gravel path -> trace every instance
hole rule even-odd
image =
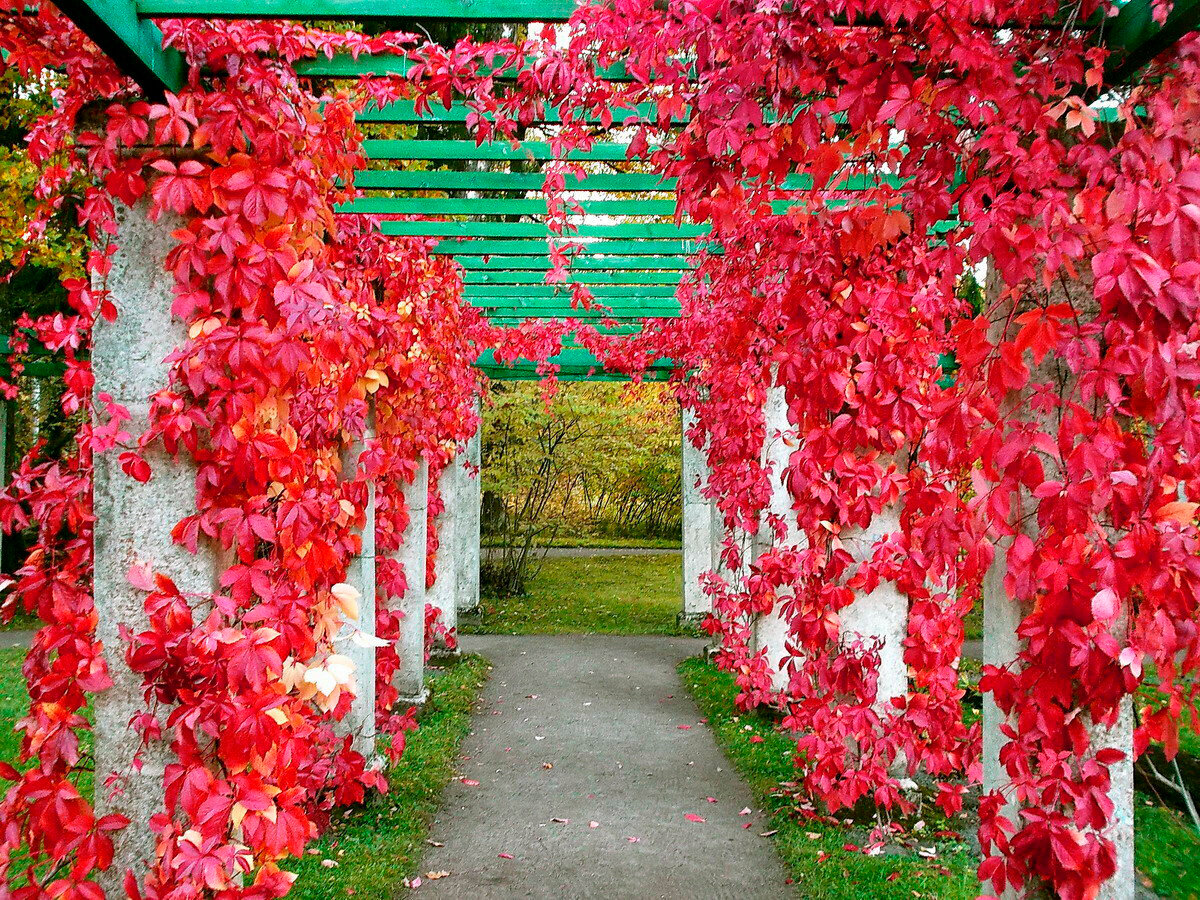
[[[426,878],[416,895],[449,898],[779,898],[795,896],[769,838],[758,834],[766,827],[759,811],[738,815],[751,804],[750,793],[720,751],[678,679],[675,663],[699,651],[703,641],[679,638],[568,635],[562,636],[467,636],[463,648],[486,655],[495,667],[464,745],[459,778],[447,787],[430,839],[444,845],[428,849],[420,871],[451,873],[435,880]]]

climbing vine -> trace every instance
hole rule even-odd
[[[90,412],[74,453],[51,461],[31,452],[0,499],[0,522],[39,535],[12,592],[43,620],[25,667],[32,703],[22,723],[24,769],[4,765],[0,874],[15,896],[100,897],[93,875],[109,868],[121,816],[99,816],[81,786],[88,697],[110,686],[91,593],[93,459],[116,453],[128,478],[147,480],[157,447],[196,465],[196,508],[172,533],[182,547],[221,560],[217,589],[196,597],[147,559],[127,576],[145,595],[146,626],[125,635],[124,660],[141,679],[147,711],[134,721],[146,742],[170,748],[154,865],[124,882],[130,897],[284,896],[291,881],[278,862],[303,851],[335,806],[386,784],[341,729],[356,678],[333,643],[357,607],[342,581],[361,540],[369,481],[377,487],[380,600],[404,593],[407,575],[392,557],[409,519],[402,495],[423,457],[435,477],[475,427],[473,358],[486,347],[502,362],[528,357],[551,379],[566,335],[634,377],[660,356],[676,361],[679,397],[698,414],[691,439],[705,446],[728,535],[721,570],[707,576],[720,664],[736,672],[744,706],[774,704],[795,736],[803,790],[834,811],[862,800],[904,809],[904,775],[927,774],[951,813],[992,753],[1008,784],[981,801],[982,879],[997,892],[1039,881],[1066,898],[1091,897],[1117,867],[1109,793],[1134,692],[1153,667],[1164,699],[1139,712],[1136,746],[1160,739],[1173,754],[1181,719],[1195,715],[1197,545],[1199,190],[1197,40],[1183,39],[1138,87],[1104,95],[1105,52],[1087,41],[1109,9],[1087,0],[1064,22],[1058,2],[908,4],[796,2],[783,11],[737,2],[648,4],[620,0],[579,10],[567,35],[439,46],[414,35],[335,33],[287,23],[164,21],[164,35],[188,60],[187,87],[151,104],[50,4],[5,3],[0,35],[8,69],[53,84],[54,108],[31,128],[28,159],[41,170],[27,241],[37,242],[73,184],[84,183],[77,220],[91,242],[83,277],[66,279],[70,312],[22,319],[14,350],[34,339],[65,362],[64,413]],[[382,237],[374,219],[337,214],[364,162],[357,110],[397,99],[441,105],[465,97],[477,140],[506,140],[551,105],[563,123],[549,139],[557,157],[589,146],[622,108],[655,110],[632,130],[629,159],[677,182],[678,215],[713,228],[679,294],[684,314],[629,338],[570,319],[498,329],[462,303],[461,275],[424,240]],[[170,222],[174,312],[190,329],[144,422],[94,387],[87,353],[93,324],[122,314],[106,290],[125,215]],[[980,686],[1006,722],[998,751],[965,724],[957,670],[965,615],[983,597],[1015,605],[1020,623],[1012,663],[987,666]],[[854,603],[885,583],[907,598],[906,691],[881,695],[881,643],[844,626]],[[388,52],[409,59],[410,70],[323,95],[295,74],[295,61],[320,54]],[[547,166],[550,283],[568,283],[577,307],[598,305],[569,269],[574,251],[565,186],[576,163]],[[392,689],[398,614],[379,603],[378,720],[399,754],[413,720]],[[762,413],[772,385],[785,391],[787,464],[763,455],[776,436]],[[787,623],[782,678],[755,629],[770,614]],[[958,282],[972,268],[988,271],[984,310],[959,298]],[[632,81],[602,81],[596,67],[621,61]],[[791,509],[771,507],[772,482],[786,484]],[[96,791],[120,787],[97,772]]]

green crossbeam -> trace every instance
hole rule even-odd
[[[550,143],[535,141],[518,142],[516,146],[505,143],[486,143],[479,145],[469,140],[437,140],[367,139],[362,144],[368,159],[377,160],[503,160],[509,161],[561,159],[579,161],[627,161],[628,145],[619,143],[596,143],[588,150],[573,150],[556,154]]]
[[[691,267],[687,256],[578,256],[572,257],[570,267],[573,271],[586,270],[686,270]],[[498,270],[508,272],[527,269],[532,274],[543,273],[553,268],[553,264],[548,256],[464,256],[456,257],[456,263],[469,272],[486,272]]]
[[[138,0],[136,5],[141,16],[162,18],[194,18],[322,20],[347,20],[370,21],[398,19],[524,22],[566,22],[577,7],[574,0]]]
[[[454,101],[448,109],[440,104],[431,104],[423,111],[419,111],[416,103],[410,99],[385,104],[381,107],[371,103],[356,115],[357,121],[365,123],[406,124],[427,123],[465,123],[474,110],[465,101]],[[618,126],[656,120],[655,106],[647,103],[638,105],[634,108],[616,107],[611,112],[611,121]],[[562,121],[559,111],[553,107],[539,111],[531,122],[556,124]],[[603,124],[602,115],[595,113],[589,113],[584,117],[589,124]],[[495,121],[496,115],[485,112],[484,117],[490,121]],[[683,118],[677,118],[676,122],[683,122]]]
[[[502,305],[510,298],[517,298],[531,302],[544,299],[569,305],[570,292],[560,285],[528,284],[467,284],[464,289],[464,295],[477,305],[484,305],[491,300],[499,301],[493,305]],[[607,303],[611,300],[626,300],[635,304],[647,299],[673,299],[677,291],[674,285],[596,285],[589,288],[598,301]]]
[[[131,0],[56,0],[55,5],[66,15],[130,77],[138,83],[154,99],[160,99],[165,91],[179,92],[185,81],[184,57],[175,49],[164,49],[162,31],[152,22],[139,19],[139,11]]]
[[[497,171],[470,172],[439,170],[411,170],[403,171],[381,170],[363,170],[355,173],[355,186],[365,190],[431,190],[541,191],[546,177],[540,173],[513,173]],[[630,192],[667,192],[675,190],[675,179],[662,180],[655,174],[631,172],[627,173],[592,173],[581,179],[572,174],[566,176],[567,189]]]
[[[630,271],[614,270],[606,271],[585,269],[580,271],[571,271],[571,281],[584,284],[625,285],[676,285],[683,279],[683,273],[679,271],[660,272],[656,271]],[[471,270],[465,270],[464,275],[464,284],[472,285],[543,285],[544,272],[502,271],[498,272]]]
[[[507,215],[546,216],[547,206],[545,199],[482,198],[367,197],[337,206],[338,213],[380,214],[482,216]],[[677,207],[674,200],[634,199],[602,199],[578,201],[586,213],[627,216],[673,216]]]
[[[624,223],[609,225],[582,225],[570,235],[553,236],[544,223],[532,222],[393,221],[387,219],[380,224],[384,235],[475,238],[538,238],[568,241],[574,237],[655,239],[703,237],[709,233],[709,226],[680,225],[657,223]]]
[[[431,252],[437,255],[455,255],[500,257],[507,256],[525,256],[533,254],[545,254],[547,250],[547,240],[471,240],[443,239],[433,245]],[[688,255],[699,251],[701,242],[686,240],[611,240],[584,243],[589,254],[604,254],[634,256]],[[388,224],[404,224],[382,222],[383,233],[388,234]],[[554,239],[561,245],[563,239]]]

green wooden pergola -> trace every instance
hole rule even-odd
[[[573,279],[588,285],[604,311],[572,309],[569,291],[542,283],[550,263],[540,167],[554,157],[550,143],[537,140],[477,144],[472,140],[440,137],[371,138],[364,145],[369,164],[355,179],[368,195],[341,208],[346,213],[421,215],[421,221],[384,220],[383,233],[435,238],[435,253],[453,256],[465,272],[465,298],[498,324],[515,324],[530,318],[588,320],[629,334],[647,319],[679,316],[676,288],[689,267],[689,256],[705,244],[707,227],[669,221],[675,210],[674,185],[627,162],[627,144],[605,141],[567,158],[582,163],[587,175],[566,184],[585,212],[570,240],[585,245],[572,264]],[[156,18],[333,20],[352,20],[409,26],[444,21],[527,24],[568,21],[577,0],[58,0],[57,4],[152,97],[182,87],[184,62],[176,50],[164,49]],[[1114,18],[1077,25],[1112,51],[1105,79],[1111,87],[1130,80],[1140,68],[1200,23],[1200,0],[1177,0],[1164,26],[1153,23],[1151,0],[1127,0]],[[364,111],[359,120],[372,126],[411,126],[401,132],[450,130],[465,123],[469,109],[461,102],[420,114],[410,100]],[[301,76],[348,80],[407,71],[410,64],[398,56],[345,56],[307,61],[297,66]],[[564,379],[614,378],[589,351],[570,344],[554,361]],[[477,364],[495,378],[537,378],[533,362],[502,366],[488,351]],[[790,194],[811,189],[811,181],[796,176],[784,185],[785,195],[776,205],[780,212],[795,202]],[[618,126],[649,113],[643,110],[613,110]],[[619,63],[600,73],[614,82],[629,78]],[[651,376],[665,377],[671,372],[670,360],[660,360]],[[550,111],[535,126],[553,126],[558,116]],[[850,189],[867,186],[861,176],[840,186]]]

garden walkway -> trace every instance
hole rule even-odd
[[[559,636],[467,636],[463,648],[486,655],[495,667],[462,749],[461,778],[448,785],[430,839],[443,846],[430,847],[422,864],[421,897],[779,898],[795,896],[769,838],[759,835],[767,826],[758,810],[740,815],[752,803],[748,790],[717,747],[674,672],[677,661],[700,650],[703,641],[681,638],[565,635]],[[424,876],[428,873],[449,872],[436,880]]]

